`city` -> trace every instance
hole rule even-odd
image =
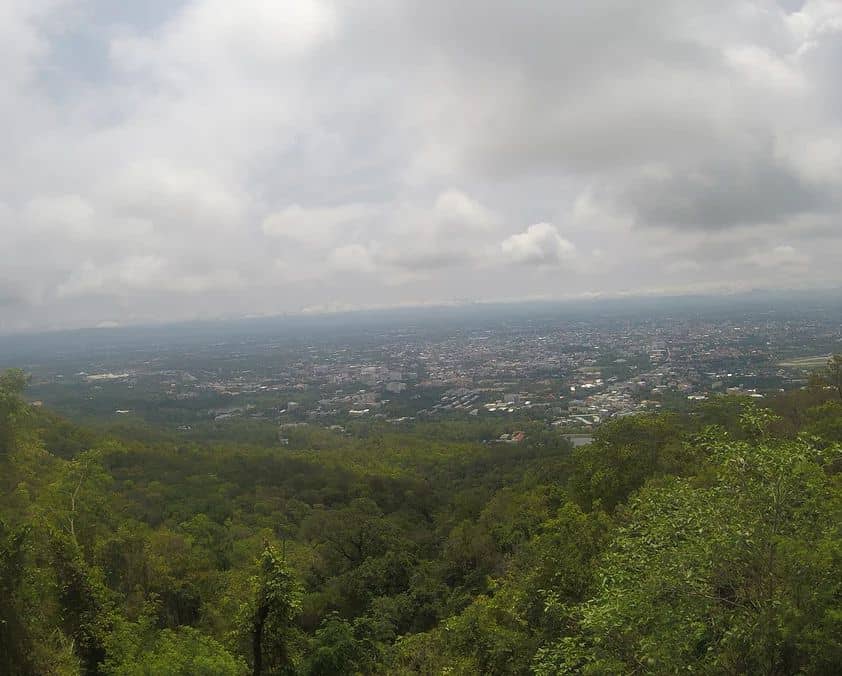
[[[658,310],[637,318],[611,309],[591,317],[577,316],[562,308],[546,307],[538,318],[506,314],[504,309],[465,320],[446,314],[435,322],[421,318],[407,324],[388,314],[357,326],[352,315],[343,330],[329,320],[306,325],[267,322],[247,337],[236,334],[237,324],[226,325],[219,335],[167,341],[159,337],[125,347],[109,344],[104,334],[100,345],[24,366],[33,374],[30,397],[51,407],[90,418],[140,418],[188,433],[198,426],[219,427],[241,419],[278,428],[278,440],[286,440],[285,430],[308,424],[343,432],[347,423],[372,419],[398,424],[419,420],[481,418],[538,421],[566,433],[586,433],[608,420],[647,411],[683,410],[716,394],[736,394],[756,398],[805,386],[811,371],[823,367],[828,356],[842,346],[842,328],[836,315],[825,306],[805,309],[759,305],[746,312],[729,307],[688,311]],[[514,428],[504,441],[522,440]]]

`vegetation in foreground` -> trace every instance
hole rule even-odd
[[[479,444],[473,423],[423,426],[404,432],[375,427],[354,439],[304,430],[306,451],[229,444],[221,446],[109,437],[29,406],[21,398],[27,379],[17,370],[0,375],[0,674],[218,675],[259,674],[674,674],[836,674],[842,670],[842,387],[833,368],[804,390],[781,395],[764,410],[736,397],[707,402],[686,415],[633,416],[601,427],[594,443],[574,450],[553,434],[536,434],[520,446]]]

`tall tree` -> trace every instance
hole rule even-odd
[[[106,587],[100,571],[88,565],[76,540],[63,533],[55,532],[51,538],[52,564],[58,583],[58,600],[61,607],[64,633],[75,641],[75,648],[82,665],[82,673],[88,676],[94,676],[100,673],[100,667],[106,656],[105,639],[111,630],[114,619],[114,609],[110,591]]]
[[[24,607],[23,591],[26,561],[26,550],[29,528],[11,529],[0,519],[0,674],[35,674],[35,669],[31,662],[32,648],[32,641],[26,622],[27,613]]]
[[[9,453],[14,446],[21,418],[26,415],[27,407],[21,396],[28,380],[24,372],[18,369],[10,369],[0,375],[0,457]]]
[[[301,609],[301,589],[292,571],[287,565],[284,559],[272,546],[267,543],[261,556],[257,595],[251,625],[252,653],[252,664],[254,676],[265,674],[279,675],[293,672],[293,657],[291,643],[291,637],[294,631],[293,623]]]

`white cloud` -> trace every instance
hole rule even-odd
[[[194,273],[178,269],[162,258],[154,255],[139,255],[103,265],[97,265],[90,261],[86,261],[78,268],[73,271],[65,281],[58,286],[57,295],[61,298],[75,297],[89,295],[109,295],[122,292],[173,292],[190,294],[207,292],[220,289],[238,289],[243,285],[238,273],[231,270],[219,269],[209,273]]]
[[[293,204],[264,218],[262,225],[263,232],[268,236],[284,238],[311,245],[325,247],[342,235],[341,229],[361,220],[373,212],[370,208],[363,205],[352,204],[335,207],[305,208],[297,204]]]
[[[373,272],[376,268],[375,264],[368,249],[361,245],[357,244],[353,244],[339,247],[331,251],[328,257],[328,263],[334,269],[341,272],[350,273],[368,273]]]
[[[164,278],[165,260],[155,256],[131,256],[121,261],[100,267],[90,261],[86,261],[70,275],[68,279],[57,288],[59,297],[77,296],[89,293],[99,294],[105,291],[114,291],[113,286],[117,285],[132,290],[144,289],[161,282]]]
[[[439,228],[449,229],[450,228],[476,230],[480,231],[490,229],[498,220],[494,213],[462,192],[454,189],[450,189],[443,192],[437,197],[434,208],[436,224]]]
[[[210,69],[216,67],[238,70],[254,67],[273,67],[291,58],[301,56],[335,35],[338,29],[336,13],[329,4],[316,0],[239,0],[236,9],[226,0],[200,0],[189,3],[175,15],[160,34],[152,36],[145,35],[115,38],[111,43],[111,55],[116,64],[127,70],[150,70],[172,82],[183,76],[211,76]]]
[[[67,195],[47,195],[35,197],[24,206],[23,214],[27,224],[48,236],[52,235],[65,236],[76,239],[86,239],[96,236],[97,232],[96,224],[94,219],[95,213],[91,205],[83,198],[75,194]]]
[[[500,248],[505,259],[520,264],[547,266],[557,265],[564,262],[570,261],[576,252],[575,246],[570,242],[561,236],[556,227],[549,223],[538,223],[529,226],[526,231],[510,236],[501,243]]]
[[[786,268],[793,267],[804,268],[809,264],[810,260],[809,256],[789,245],[781,245],[771,248],[753,252],[744,259],[747,264],[761,268]]]
[[[771,50],[754,45],[742,45],[734,47],[726,48],[723,56],[746,82],[780,91],[786,94],[795,95],[803,95],[809,85],[802,72],[792,63],[792,59],[775,55]]]

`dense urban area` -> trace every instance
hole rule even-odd
[[[684,409],[715,394],[739,394],[761,399],[768,394],[805,386],[809,374],[842,346],[842,330],[835,314],[826,307],[776,309],[762,306],[746,310],[711,309],[665,312],[634,318],[617,311],[589,317],[567,316],[563,309],[545,310],[541,319],[492,315],[465,322],[449,315],[435,325],[412,319],[404,325],[388,316],[360,327],[352,314],[329,328],[315,324],[315,330],[280,323],[282,339],[272,332],[272,322],[264,323],[258,336],[231,336],[225,341],[194,338],[167,344],[166,337],[121,348],[99,335],[99,345],[23,366],[34,375],[28,392],[37,402],[84,417],[136,418],[175,426],[182,432],[244,420],[277,426],[281,442],[284,430],[307,424],[342,431],[350,420],[378,419],[397,424],[420,420],[474,416],[540,421],[564,431],[584,433],[609,419],[646,411]]]

